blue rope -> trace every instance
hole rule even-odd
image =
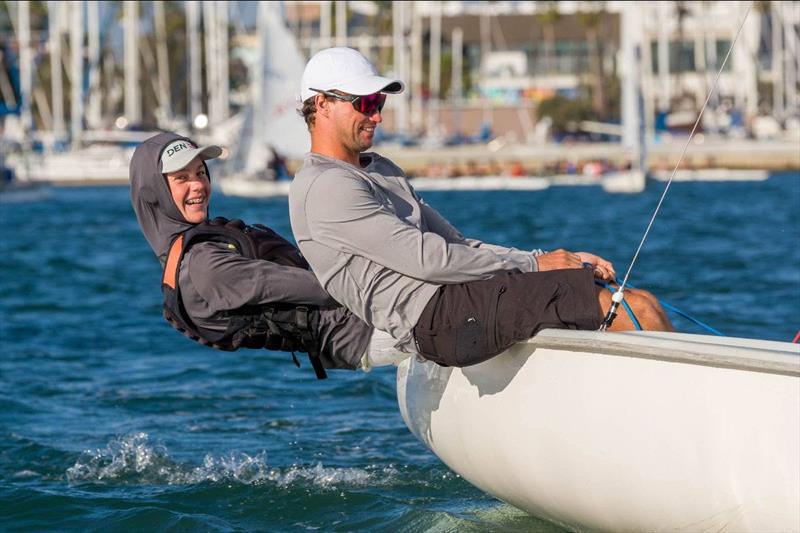
[[[666,309],[673,312],[697,325],[715,335],[720,336],[725,336],[723,333],[684,312],[670,304],[664,301],[659,299],[659,303]],[[631,288],[636,288],[630,282],[626,285]],[[616,278],[617,283],[621,285],[622,281],[618,278]],[[623,299],[623,305],[626,305]]]
[[[691,321],[692,322],[717,336],[725,336],[723,333],[706,324],[669,304],[663,301],[664,300],[659,300],[659,302],[664,308],[677,314]]]
[[[634,314],[628,303],[623,299],[622,304],[625,309],[629,315],[637,331],[641,331],[643,329]]]
[[[627,302],[623,299],[621,303],[624,308],[631,319],[633,323],[636,330],[639,331],[643,330],[638,320]],[[617,292],[617,289],[612,287],[608,284],[600,280],[595,280],[595,283],[607,289],[613,293]]]

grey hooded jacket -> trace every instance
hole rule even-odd
[[[317,334],[321,341],[321,359],[327,368],[356,368],[367,349],[373,329],[342,307],[323,289],[311,271],[280,265],[264,260],[245,258],[221,243],[203,242],[192,247],[183,258],[178,280],[185,309],[197,326],[224,331],[227,324],[226,312],[248,305],[261,305],[280,303],[320,307],[319,323]],[[131,197],[133,208],[143,233],[163,268],[172,242],[178,235],[195,226],[184,219],[173,200],[167,183],[160,170],[160,155],[168,144],[183,137],[173,133],[161,133],[147,140],[136,149],[130,165]]]

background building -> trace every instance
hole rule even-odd
[[[532,145],[555,141],[617,141],[621,133],[623,73],[635,71],[650,140],[681,132],[693,123],[749,5],[753,5],[701,125],[707,134],[740,138],[796,138],[798,131],[800,3],[788,1],[663,1],[659,2],[521,1],[421,1],[413,2],[304,0],[295,2],[133,1],[120,2],[5,2],[0,5],[0,106],[4,141],[48,150],[75,149],[137,130],[176,129],[230,144],[242,137],[258,137],[266,147],[273,123],[288,124],[271,141],[302,149],[303,126],[292,119],[298,74],[308,55],[327,46],[346,45],[359,49],[385,71],[405,80],[410,90],[390,99],[384,114],[383,142],[437,145],[492,141]],[[636,54],[623,54],[624,39],[630,39]],[[623,14],[632,29],[623,35]]]

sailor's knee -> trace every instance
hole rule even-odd
[[[656,311],[662,308],[656,297],[648,291],[640,289],[628,289],[626,292],[626,296],[629,300],[631,304],[641,308],[644,310],[651,310]]]
[[[666,313],[656,297],[651,293],[647,291],[639,289],[631,289],[630,293],[626,294],[629,303],[641,320],[645,329],[656,330],[664,330],[669,331],[673,329]]]

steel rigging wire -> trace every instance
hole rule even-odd
[[[694,136],[700,121],[713,93],[717,88],[720,76],[728,60],[753,5],[754,1],[751,1],[742,19],[729,49],[717,73],[713,84],[709,91],[679,158],[668,180],[652,216],[619,288],[612,296],[612,303],[599,329],[604,332],[613,322],[620,304],[624,298],[624,290],[634,265],[646,240],[668,192],[674,177]]]

